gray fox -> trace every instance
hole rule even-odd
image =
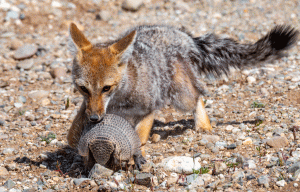
[[[145,25],[135,27],[125,32],[118,40],[92,45],[75,24],[70,24],[70,32],[75,54],[72,73],[75,86],[84,97],[81,108],[74,120],[67,137],[70,146],[77,147],[84,124],[88,121],[99,122],[106,113],[118,115],[128,120],[136,130],[143,145],[147,142],[154,119],[153,111],[161,109],[167,102],[183,112],[194,112],[195,129],[212,130],[209,119],[205,111],[202,96],[205,92],[205,86],[201,81],[201,74],[212,74],[219,77],[223,73],[228,74],[230,66],[238,68],[248,65],[255,65],[263,61],[276,59],[282,56],[283,51],[289,49],[296,43],[299,32],[290,26],[280,25],[275,27],[266,35],[253,44],[240,44],[229,38],[220,38],[213,34],[209,34],[195,38],[183,30],[174,27],[161,25]]]

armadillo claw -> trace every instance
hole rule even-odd
[[[146,163],[147,162],[145,158],[141,155],[137,155],[136,157],[134,154],[133,158],[134,158],[135,165],[138,170],[141,170],[141,165]]]

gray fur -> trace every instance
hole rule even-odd
[[[177,108],[183,111],[190,111],[195,109],[188,108],[182,101],[183,97],[192,100],[197,99],[188,87],[181,86],[173,83],[173,78],[175,74],[175,67],[174,63],[180,63],[199,95],[205,93],[205,87],[201,82],[201,74],[212,74],[219,76],[224,73],[227,74],[230,66],[239,68],[248,65],[255,65],[263,61],[277,59],[282,55],[282,51],[292,47],[295,43],[299,32],[288,26],[277,26],[268,34],[253,44],[239,44],[234,40],[226,38],[220,38],[213,34],[208,34],[201,37],[194,38],[190,35],[182,30],[169,26],[139,26],[132,29],[125,33],[121,38],[128,34],[133,30],[137,31],[136,37],[132,44],[133,45],[122,58],[122,62],[127,63],[127,71],[124,75],[121,83],[108,104],[107,113],[113,113],[124,117],[131,122],[134,126],[144,117],[153,111],[161,108],[167,103],[171,103]],[[98,44],[97,47],[105,47],[117,41]],[[134,78],[134,83],[130,81]]]

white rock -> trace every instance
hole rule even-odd
[[[256,78],[252,76],[248,76],[247,79],[248,84],[252,84],[256,82]]]
[[[294,187],[298,187],[298,183],[294,183],[293,185]]]
[[[23,106],[23,104],[21,103],[14,103],[14,106],[17,108],[19,108]]]
[[[199,170],[201,167],[200,163],[197,161],[200,159],[199,157],[194,159],[192,157],[180,156],[175,156],[164,159],[159,165],[159,166],[164,168],[167,171],[174,172],[178,173],[191,174],[193,173],[193,169],[195,170]]]
[[[231,133],[233,128],[235,128],[231,125],[227,125],[229,126],[225,126],[227,127],[225,128],[226,132]]]
[[[256,168],[256,164],[255,164],[254,160],[248,160],[247,162],[249,166],[249,169],[255,169]]]
[[[242,131],[238,128],[233,128],[232,131],[233,134],[237,134],[235,133]]]
[[[5,11],[6,11],[11,8],[11,4],[8,3],[4,0],[0,0],[0,9],[4,10]]]
[[[276,184],[277,185],[281,187],[284,187],[286,183],[286,181],[284,180],[279,180],[281,181],[277,181]]]
[[[60,2],[56,1],[52,1],[51,5],[52,7],[56,7],[57,8],[62,7],[62,4]]]

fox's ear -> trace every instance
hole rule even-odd
[[[122,39],[117,42],[113,44],[109,47],[111,52],[114,54],[118,55],[121,54],[128,48],[135,38],[136,34],[136,31],[135,30],[131,32],[126,36],[122,38]]]
[[[74,23],[71,23],[70,26],[70,35],[73,41],[77,48],[78,49],[84,51],[86,51],[92,48],[92,44],[87,39],[84,35],[77,27]]]

